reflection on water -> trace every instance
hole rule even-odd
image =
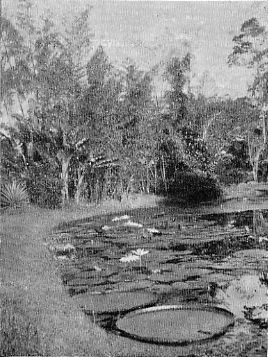
[[[249,211],[230,213],[213,213],[201,215],[197,218],[200,220],[204,220],[205,219],[214,222],[215,225],[220,225],[224,227],[234,228],[245,227],[249,227],[253,233],[257,234],[268,234],[268,214],[267,210],[249,210]]]

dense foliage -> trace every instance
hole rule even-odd
[[[212,200],[221,194],[218,182],[230,183],[245,180],[254,165],[253,152],[259,137],[253,124],[259,116],[260,109],[246,98],[236,99],[207,98],[200,94],[194,96],[191,92],[188,79],[191,71],[191,56],[188,52],[183,58],[173,57],[166,63],[163,78],[169,86],[163,97],[156,100],[153,94],[153,71],[147,72],[140,70],[130,60],[124,68],[115,69],[101,46],[92,52],[91,44],[92,34],[88,24],[90,12],[87,8],[70,24],[64,23],[62,33],[58,33],[51,16],[43,18],[37,27],[31,16],[31,0],[20,0],[16,24],[2,16],[1,27],[3,45],[1,52],[1,67],[2,75],[1,98],[5,112],[11,117],[10,108],[15,101],[18,105],[20,113],[14,116],[15,125],[3,127],[1,137],[2,153],[1,174],[5,182],[15,179],[22,181],[26,184],[31,202],[47,207],[55,207],[67,204],[73,199],[77,202],[110,198],[120,199],[131,192],[159,193],[192,201]],[[244,144],[242,149],[233,149],[241,140]],[[260,154],[263,162],[265,151],[262,146]],[[239,54],[236,47],[234,57]],[[262,173],[258,177],[268,178]]]

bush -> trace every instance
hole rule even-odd
[[[203,173],[189,172],[180,172],[176,174],[174,182],[170,183],[168,189],[168,197],[175,199],[182,199],[189,203],[194,203],[214,200],[221,197],[222,191],[217,181],[212,177]]]
[[[40,165],[34,165],[29,169],[31,174],[29,176],[27,180],[27,188],[29,193],[30,201],[34,204],[44,208],[56,208],[60,207],[61,203],[61,184],[60,175],[59,171],[57,167],[52,167],[48,164],[44,164]]]
[[[229,146],[226,150],[222,151],[220,155],[217,160],[216,164],[214,168],[214,172],[217,176],[220,182],[227,185],[232,184],[237,184],[249,181],[249,176],[252,169],[249,160],[247,142],[239,140],[234,140]]]
[[[220,182],[226,185],[244,183],[242,182],[247,182],[252,180],[251,175],[250,177],[250,172],[241,169],[235,168],[231,169],[228,169],[224,171],[222,171],[219,175],[218,173],[218,178]]]
[[[0,135],[1,158],[0,163],[0,174],[1,180],[6,182],[10,182],[14,180],[16,181],[21,179],[24,169],[25,165],[22,158],[14,148],[12,145],[11,141],[4,137],[3,139]]]
[[[5,184],[1,190],[1,207],[6,208],[20,208],[28,204],[29,203],[29,199],[28,194],[26,188],[24,184],[16,181],[11,182],[13,183],[9,183]]]
[[[234,163],[233,156],[229,155],[228,156],[224,156],[219,159],[214,169],[214,172],[217,176],[219,181],[225,185],[236,184],[249,181],[250,171],[247,169],[243,167],[236,166]]]

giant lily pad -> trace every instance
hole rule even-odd
[[[95,270],[87,271],[82,271],[76,274],[75,278],[80,279],[95,279],[99,277],[101,272],[99,272],[94,269]]]
[[[246,249],[248,250],[243,250],[239,251],[234,254],[235,257],[248,258],[263,259],[267,260],[268,258],[268,251],[263,249]]]
[[[90,288],[89,287],[88,285],[81,285],[83,286],[70,287],[68,290],[70,295],[72,296],[78,294],[88,292],[86,291]]]
[[[106,279],[102,278],[91,278],[93,279],[87,278],[78,278],[76,279],[75,279],[68,281],[67,285],[70,287],[76,287],[84,285],[92,286],[95,285],[100,285],[105,283],[106,281]]]
[[[228,328],[235,322],[232,314],[226,310],[217,307],[189,306],[166,305],[143,309],[127,314],[116,322],[116,331],[123,336],[149,343],[168,345],[186,345],[203,341],[206,341],[224,334]]]
[[[91,313],[114,313],[128,311],[142,307],[148,306],[154,304],[156,301],[156,296],[152,294],[141,291],[132,292],[128,291],[119,292],[104,293],[103,294],[93,293],[79,294],[81,295],[74,297],[79,306],[87,312]]]
[[[149,277],[150,280],[155,281],[161,283],[167,283],[167,284],[182,280],[182,277],[177,274],[171,273],[167,273],[163,274],[157,273],[159,274],[154,274]]]
[[[231,275],[227,274],[217,273],[213,273],[211,274],[202,276],[198,279],[199,281],[210,282],[214,282],[218,283],[231,281],[235,279],[235,277]]]
[[[186,269],[183,268],[176,270],[173,272],[165,273],[161,274],[161,273],[157,274],[153,274],[148,278],[151,280],[163,283],[173,283],[179,281],[183,281],[189,279],[193,279],[209,273],[210,273],[210,271],[206,269]]]

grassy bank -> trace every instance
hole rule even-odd
[[[55,262],[44,246],[42,239],[52,225],[62,217],[62,213],[38,211],[34,210],[30,212],[2,217],[2,238],[1,261],[3,276],[1,292],[1,300],[3,308],[1,326],[2,331],[1,338],[1,356],[19,355],[36,355],[57,356],[64,355],[68,356],[77,355],[98,356],[100,350],[108,350],[104,334],[85,319],[82,314],[72,303],[65,292],[57,275]]]
[[[105,333],[89,321],[69,297],[64,289],[57,271],[57,264],[45,244],[45,239],[55,225],[63,221],[73,220],[98,214],[121,211],[126,209],[156,205],[156,198],[152,196],[137,196],[125,198],[120,202],[114,201],[104,202],[100,205],[88,205],[77,207],[73,207],[63,210],[45,210],[30,208],[25,211],[6,211],[1,217],[1,268],[2,276],[0,296],[1,302],[1,320],[0,355],[5,356],[19,355],[24,356],[28,355],[51,356],[113,356],[112,347],[108,341]]]

